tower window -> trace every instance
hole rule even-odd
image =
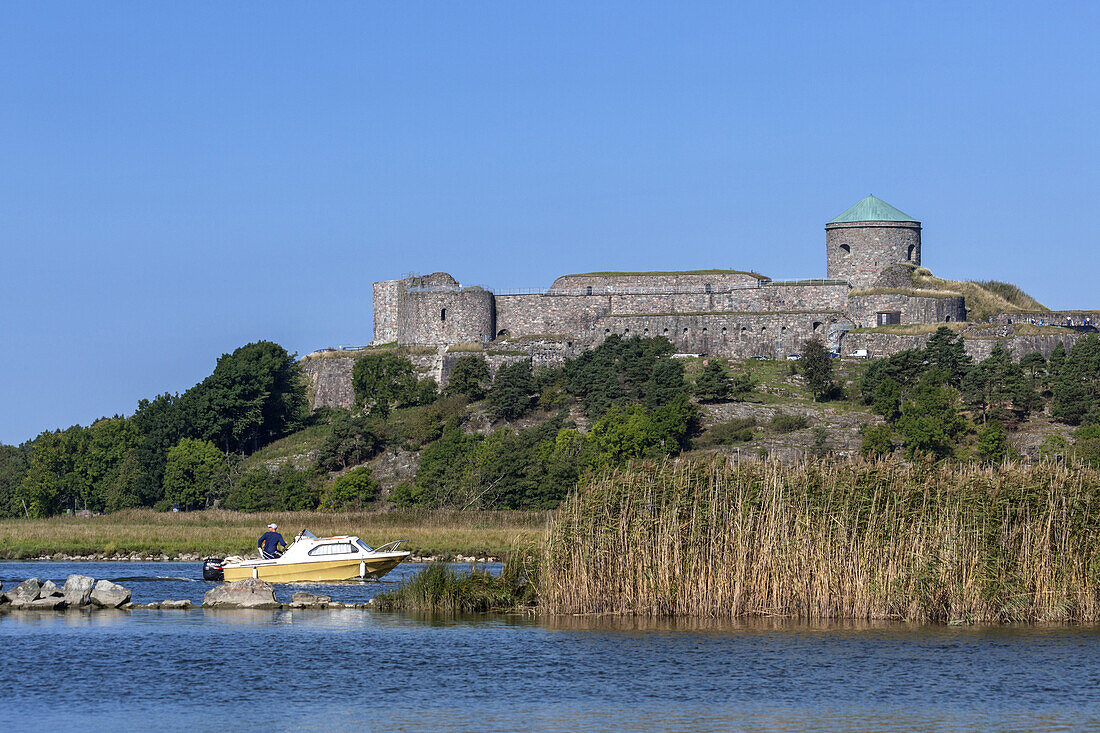
[[[440,316],[441,322],[445,322],[446,318],[446,309],[444,308],[440,310],[442,311]]]
[[[590,296],[593,294],[593,290],[592,286],[587,286],[586,289],[586,295]]]
[[[851,250],[849,245],[847,244],[840,244],[839,249],[845,254],[850,254]]]
[[[706,283],[704,289],[706,294],[707,293],[712,293],[712,284],[710,283]]]
[[[913,261],[913,257],[915,249],[915,245],[910,244],[908,248],[907,255],[907,261]]]

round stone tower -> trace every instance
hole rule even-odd
[[[921,264],[921,226],[919,222],[874,196],[869,195],[826,224],[827,277],[831,279],[846,280],[855,288],[870,288],[886,268],[899,263],[917,265]]]

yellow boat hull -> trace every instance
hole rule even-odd
[[[380,578],[399,564],[409,553],[401,553],[397,556],[363,560],[359,559],[348,559],[280,564],[276,562],[239,567],[224,567],[223,572],[225,582],[231,582],[252,578],[274,583],[340,581],[364,578],[373,579]]]

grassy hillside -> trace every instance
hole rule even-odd
[[[1049,310],[1017,286],[1012,284],[995,281],[965,281],[949,280],[936,277],[926,268],[918,267],[911,273],[914,287],[961,294],[965,297],[969,320],[985,320],[998,313],[1024,310],[1045,312]]]

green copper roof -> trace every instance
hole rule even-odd
[[[917,220],[872,195],[868,196],[857,203],[827,223],[845,223],[875,221],[893,221],[916,222]]]

